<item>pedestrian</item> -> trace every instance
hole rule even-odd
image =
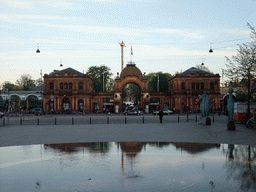
[[[221,107],[219,105],[218,111],[219,117],[221,113]]]
[[[173,107],[173,112],[175,115],[175,107]]]
[[[159,117],[160,123],[162,123],[163,113],[163,111],[161,109],[159,112]]]

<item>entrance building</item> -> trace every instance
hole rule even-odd
[[[175,107],[176,111],[180,112],[191,111],[200,111],[200,102],[199,98],[205,90],[210,100],[210,108],[212,111],[218,109],[220,105],[220,78],[219,74],[215,74],[208,72],[202,70],[194,67],[193,67],[180,74],[176,74],[173,78],[169,80],[169,89],[171,96],[171,106]]]
[[[44,89],[43,108],[50,113],[56,112],[60,112],[81,111],[79,112],[91,111],[93,106],[94,92],[93,80],[86,74],[81,73],[71,68],[68,68],[63,70],[51,73],[49,75],[45,74],[44,77]]]
[[[140,90],[140,101],[138,104],[138,108],[143,110],[146,113],[150,113],[156,110],[167,108],[171,110],[175,108],[175,111],[179,112],[192,111],[198,111],[200,108],[200,103],[199,98],[205,90],[210,100],[210,110],[216,110],[220,105],[220,75],[211,73],[193,67],[171,78],[168,83],[168,90],[165,92],[148,92],[147,87],[148,81],[146,77],[134,63],[129,63],[115,79],[115,92],[94,92],[94,83],[92,78],[85,74],[70,68],[44,75],[43,104],[42,103],[42,93],[38,92],[33,94],[27,94],[23,96],[22,92],[8,95],[4,93],[0,94],[0,99],[1,103],[5,103],[9,100],[20,108],[22,106],[28,108],[34,105],[39,107],[42,105],[45,110],[49,113],[58,113],[63,112],[67,113],[78,112],[109,112],[121,113],[123,110],[123,98],[122,91],[124,86],[131,83],[137,85]]]

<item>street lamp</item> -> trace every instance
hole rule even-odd
[[[62,59],[60,57],[60,67],[64,66],[62,64]]]
[[[37,43],[37,49],[36,53],[40,53],[39,47],[39,43]]]
[[[43,84],[42,77],[42,69],[40,70],[41,80],[41,109],[43,109],[43,99],[42,88]]]

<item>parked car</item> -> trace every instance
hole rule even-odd
[[[165,115],[169,115],[173,114],[173,111],[172,111],[168,109],[163,109],[163,114]],[[159,111],[154,111],[153,113],[154,115],[158,115],[159,113]]]
[[[4,115],[4,113],[2,112],[0,112],[0,117],[1,119]]]
[[[135,109],[131,110],[128,110],[123,112],[123,115],[142,115],[142,111]]]
[[[34,108],[30,110],[30,113],[37,115],[35,116],[40,115],[38,116],[42,115],[45,115],[45,113],[44,109],[38,108]]]

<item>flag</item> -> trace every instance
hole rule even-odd
[[[131,48],[131,55],[133,55],[132,45]]]

